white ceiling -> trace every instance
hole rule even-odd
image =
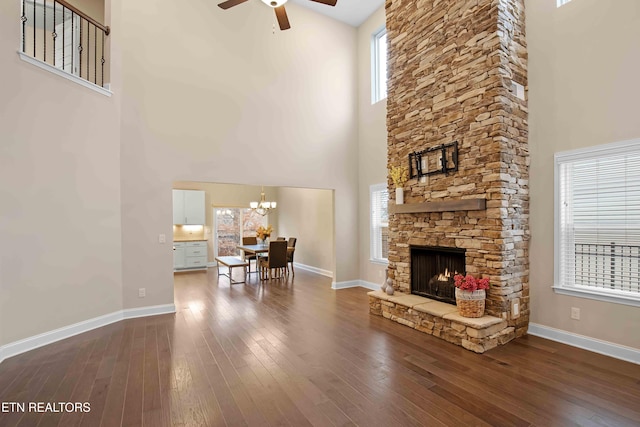
[[[346,23],[354,27],[358,27],[376,10],[384,4],[384,0],[337,0],[336,6],[332,7],[309,0],[289,0],[292,2],[332,18]]]

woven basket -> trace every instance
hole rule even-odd
[[[486,294],[485,290],[471,291],[464,291],[456,288],[455,292],[456,298],[456,304],[461,316],[472,318],[478,318],[484,316]]]

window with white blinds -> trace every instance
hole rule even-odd
[[[370,253],[371,261],[375,262],[384,263],[388,263],[388,251],[389,247],[388,240],[388,192],[386,184],[377,184],[370,186]]]
[[[640,302],[640,140],[637,140],[555,154],[556,187],[556,259],[555,288],[609,297],[604,299],[610,300],[625,299]]]

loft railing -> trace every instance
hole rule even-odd
[[[110,33],[110,28],[104,25],[72,5],[63,0],[22,0],[22,52],[57,68],[100,86],[104,87],[108,79],[107,52],[105,48],[106,38]]]

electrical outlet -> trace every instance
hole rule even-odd
[[[514,298],[516,299],[511,300],[511,319],[515,319],[519,318],[520,314],[520,309],[519,302],[520,302],[519,298]]]
[[[571,310],[571,319],[578,320],[580,320],[580,308],[574,307],[572,307]]]
[[[142,298],[146,297],[146,288],[139,288],[139,297]]]
[[[513,95],[522,100],[525,100],[525,93],[524,86],[516,82],[512,82],[511,91]]]

